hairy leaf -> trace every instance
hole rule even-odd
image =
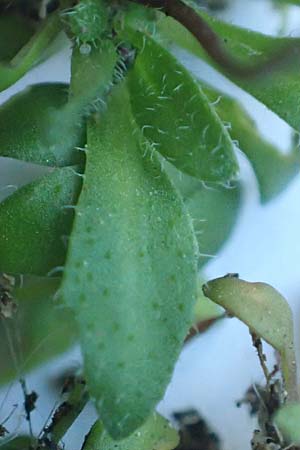
[[[229,54],[242,67],[247,67],[254,72],[253,68],[258,67],[257,74],[241,77],[224,67],[220,67],[209,58],[196,39],[182,26],[171,18],[163,18],[159,23],[157,29],[158,36],[166,38],[165,45],[172,45],[176,44],[204,59],[214,66],[242,88],[258,99],[298,131],[300,127],[300,98],[298,94],[300,90],[299,70],[300,66],[300,38],[276,37],[266,35],[223,22],[206,14],[202,9],[194,8],[219,36],[223,50]]]
[[[81,162],[84,154],[73,147],[84,145],[85,140],[83,124],[73,112],[64,110],[68,100],[68,85],[59,83],[45,83],[34,85],[15,95],[0,107],[0,140],[1,144],[0,155],[49,166],[64,166]]]
[[[73,219],[73,211],[69,207],[75,205],[80,188],[81,180],[73,168],[55,169],[50,173],[21,188],[3,201],[0,205],[0,271],[18,273],[44,275],[56,267],[64,264],[67,243],[63,241],[69,236]]]
[[[282,369],[286,385],[289,395],[291,401],[297,399],[296,384],[296,371],[294,350],[293,323],[292,314],[289,306],[285,299],[278,291],[268,284],[259,282],[251,283],[232,276],[227,276],[207,282],[203,287],[203,291],[206,296],[223,307],[231,314],[237,317],[249,326],[250,330],[262,338],[276,349],[280,353],[282,361]]]
[[[74,7],[67,10],[62,13],[62,16],[68,26],[70,32],[74,37],[78,44],[85,44],[98,45],[98,41],[106,30],[108,19],[108,6],[105,0],[81,0],[79,4],[78,2]]]
[[[51,15],[45,20],[37,31],[12,59],[9,63],[0,63],[0,91],[6,89],[17,81],[24,75],[35,65],[39,62],[44,52],[53,39],[56,37],[61,28],[58,16],[56,15]]]
[[[259,185],[261,201],[266,202],[272,199],[281,192],[286,186],[300,171],[300,152],[299,145],[294,145],[294,147],[288,154],[284,154],[278,149],[260,135],[255,123],[245,109],[236,101],[232,98],[210,87],[202,86],[205,93],[212,102],[214,102],[217,113],[223,121],[230,124],[230,128],[229,132],[233,140],[237,141],[240,148],[249,160],[255,172]]]
[[[205,181],[225,182],[235,177],[237,172],[237,164],[229,135],[197,83],[188,72],[169,52],[147,35],[136,32],[129,33],[130,38],[138,47],[138,54],[133,68],[129,74],[128,83],[131,99],[132,108],[137,122],[146,138],[151,142],[153,149],[159,151],[163,156],[180,170]]]
[[[300,444],[300,429],[299,425],[300,421],[300,403],[296,403],[294,404],[290,404],[282,407],[278,412],[275,417],[275,422],[284,436],[288,438],[290,442],[296,444]]]
[[[23,374],[69,348],[76,341],[76,328],[71,311],[61,308],[55,308],[53,297],[57,290],[61,280],[57,278],[24,277],[21,285],[12,290],[13,301],[17,304],[17,310],[11,319],[1,319],[0,324],[0,383],[3,384],[18,378]],[[10,349],[10,344],[8,339],[10,339],[16,356],[15,362]]]
[[[171,427],[167,420],[155,413],[137,430],[127,438],[117,441],[112,439],[104,429],[102,424],[99,420],[94,424],[89,434],[83,447],[83,450],[155,450],[173,450],[178,445],[179,441],[178,433]]]
[[[198,242],[199,248],[199,268],[203,266],[210,261],[216,256],[217,252],[227,240],[236,222],[240,208],[241,198],[241,185],[235,183],[226,187],[214,184],[209,185],[205,185],[194,178],[183,174],[170,165],[165,163],[164,165],[169,175],[182,196],[186,207],[192,219],[193,225]]]
[[[106,114],[99,115],[89,124],[87,162],[84,184],[76,210],[76,216],[70,242],[62,289],[62,295],[66,304],[73,308],[80,328],[81,343],[89,389],[106,428],[114,438],[126,437],[144,422],[162,396],[169,381],[184,338],[191,324],[196,292],[196,272],[197,248],[190,220],[180,199],[157,160],[155,155],[145,151],[145,144],[141,145],[140,133],[132,118],[127,92],[122,85],[115,88],[109,102]]]
[[[87,53],[82,52],[81,47],[75,46],[72,53],[71,70],[71,79],[69,100],[70,108],[86,113],[90,110],[97,110],[103,108],[105,102],[103,98],[109,90],[112,84],[113,75],[117,59],[117,54],[114,44],[109,40],[104,40],[95,47],[91,47]]]

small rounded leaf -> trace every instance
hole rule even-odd
[[[296,371],[294,349],[293,322],[292,313],[287,302],[281,294],[271,286],[265,283],[257,282],[253,283],[242,280],[234,276],[226,276],[206,282],[203,287],[203,291],[206,296],[223,307],[231,314],[237,317],[249,326],[250,330],[262,338],[276,349],[280,353],[282,361],[282,369],[287,389],[289,393],[290,400],[297,398],[296,383]]]

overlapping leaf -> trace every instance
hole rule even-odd
[[[76,341],[76,329],[71,312],[61,308],[55,308],[53,297],[59,286],[60,278],[53,278],[24,277],[21,287],[16,287],[12,292],[13,300],[17,305],[17,310],[11,319],[7,319],[7,324],[3,319],[0,323],[0,383],[3,384],[16,378],[33,368],[45,362],[69,348]],[[9,337],[15,351],[15,355],[11,354],[7,333],[9,333]]]
[[[79,200],[65,269],[62,293],[65,303],[72,307],[78,321],[89,389],[106,428],[114,438],[122,438],[128,435],[144,422],[162,396],[170,377],[184,338],[191,324],[196,292],[196,270],[197,248],[190,220],[179,197],[153,154],[147,151],[147,147],[141,148],[140,133],[132,118],[127,93],[122,85],[114,89],[107,111],[89,123],[87,163],[83,187]]]
[[[157,150],[169,161],[182,171],[205,181],[225,182],[235,177],[237,170],[237,165],[231,141],[227,131],[219,119],[199,86],[186,69],[166,50],[150,37],[129,28],[124,33],[138,48],[138,54],[133,68],[129,74],[128,81],[133,112],[137,122],[146,138],[151,142],[153,149]]]
[[[237,183],[225,187],[215,184],[209,185],[205,185],[194,178],[181,173],[169,164],[164,163],[167,172],[182,196],[186,207],[192,219],[193,225],[198,242],[199,248],[199,267],[201,267],[211,260],[216,256],[217,252],[226,241],[232,231],[237,219],[240,208],[241,198],[241,185]]]
[[[129,437],[119,441],[114,441],[104,429],[101,422],[97,421],[92,428],[84,445],[83,450],[93,450],[97,449],[106,450],[171,450],[175,449],[179,442],[178,434],[170,425],[167,420],[157,414],[153,414],[142,426],[131,435]]]
[[[75,174],[75,168],[62,168],[57,169],[20,189],[0,203],[0,271],[16,273],[34,274],[43,275],[52,270],[57,266],[61,266],[64,262],[68,237],[71,229],[73,218],[73,211],[71,207],[75,205],[81,184],[81,178]]]
[[[300,98],[298,94],[300,90],[299,70],[300,66],[300,39],[298,38],[268,36],[260,33],[241,28],[237,26],[223,22],[215,18],[211,17],[201,10],[195,7],[195,9],[218,35],[224,51],[243,68],[248,67],[254,74],[249,76],[245,75],[241,77],[224,67],[220,67],[209,58],[197,40],[181,25],[171,18],[164,17],[159,22],[157,28],[157,36],[165,39],[165,45],[178,45],[208,61],[221,71],[233,81],[267,106],[296,130],[300,130]],[[257,70],[253,70],[256,66]]]
[[[0,62],[8,61],[15,56],[18,51],[26,44],[32,35],[34,31],[34,27],[32,23],[21,16],[17,14],[8,13],[6,14],[0,14]]]
[[[87,113],[91,110],[101,109],[105,103],[104,98],[111,86],[115,67],[117,60],[117,55],[115,47],[112,41],[104,39],[95,47],[90,47],[89,52],[85,53],[77,46],[75,46],[72,53],[71,70],[71,78],[69,102],[70,104],[69,108]]]
[[[13,58],[8,62],[0,62],[0,91],[4,90],[16,82],[24,75],[35,65],[39,62],[44,52],[53,39],[56,37],[61,28],[58,16],[54,14],[50,16],[41,24],[39,29],[35,33]]]
[[[68,85],[59,83],[45,83],[31,86],[19,93],[0,106],[0,155],[49,166],[65,166],[83,161],[83,153],[74,148],[83,144],[85,139],[83,124],[73,112],[67,115],[65,109],[68,99]]]
[[[295,145],[288,154],[284,154],[268,141],[261,137],[254,121],[242,106],[235,100],[215,89],[202,84],[204,92],[215,105],[216,110],[219,116],[222,120],[230,125],[229,132],[233,140],[237,141],[239,147],[249,160],[253,168],[257,178],[262,202],[266,202],[270,200],[280,193],[286,186],[300,171],[300,150],[299,145]]]

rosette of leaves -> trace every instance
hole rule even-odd
[[[193,318],[196,297],[198,270],[213,256],[227,239],[237,218],[241,199],[241,181],[238,179],[238,166],[233,143],[238,139],[240,148],[252,164],[259,183],[261,197],[264,202],[279,193],[299,170],[299,154],[297,149],[283,156],[277,148],[263,140],[249,116],[236,101],[197,80],[181,63],[173,51],[174,43],[209,62],[250,93],[258,98],[296,129],[300,122],[297,91],[300,87],[295,58],[289,58],[289,52],[298,52],[299,38],[275,38],[252,32],[212,19],[191,2],[174,1],[116,2],[102,0],[61,1],[57,9],[38,21],[32,29],[28,17],[19,10],[7,8],[3,20],[12,20],[14,24],[21,13],[18,42],[0,52],[0,89],[7,89],[41,60],[44,51],[59,31],[64,31],[72,42],[71,80],[69,85],[49,84],[31,86],[0,106],[0,155],[49,167],[48,173],[19,189],[0,204],[0,271],[16,275],[38,276],[39,283],[47,283],[55,273],[55,283],[51,284],[47,296],[54,313],[47,318],[57,323],[56,305],[50,303],[58,288],[59,307],[67,308],[71,319],[68,324],[73,341],[79,340],[84,360],[84,372],[90,394],[101,417],[105,430],[114,439],[127,439],[138,427],[142,427],[163,395]],[[40,310],[31,308],[30,289],[34,289],[36,277],[27,287],[28,290],[21,307],[30,307],[38,325]],[[0,28],[9,43],[12,41],[12,27]],[[56,341],[52,354],[61,351]],[[22,287],[12,295],[21,298]],[[209,42],[205,38],[208,32],[215,38]],[[48,330],[40,329],[39,340]],[[223,121],[233,124],[229,131]],[[193,22],[201,34],[194,32]]]

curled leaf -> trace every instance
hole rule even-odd
[[[236,277],[226,276],[209,281],[203,285],[203,294],[224,308],[231,314],[237,317],[249,326],[250,330],[262,338],[276,349],[281,354],[282,368],[283,374],[290,401],[297,399],[298,395],[296,387],[296,370],[294,348],[293,323],[292,314],[289,306],[285,299],[278,291],[268,284],[259,282],[253,283],[242,280]]]
[[[190,220],[179,197],[156,158],[141,142],[140,132],[133,120],[127,93],[123,85],[114,88],[105,112],[89,122],[87,161],[84,183],[79,200],[64,273],[62,296],[66,304],[73,309],[79,326],[81,343],[89,389],[105,427],[113,438],[125,438],[144,422],[162,396],[171,376],[177,358],[191,322],[196,293],[197,269],[197,247]]]
[[[21,188],[3,201],[0,205],[0,271],[16,273],[44,275],[56,267],[63,265],[66,252],[66,240],[69,235],[73,220],[73,208],[80,190],[81,179],[75,172],[74,168],[55,169],[50,173]]]

